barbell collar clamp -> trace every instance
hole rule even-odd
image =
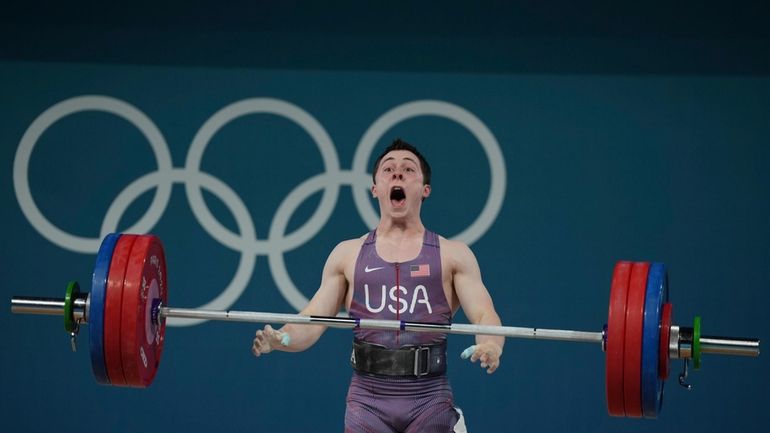
[[[691,391],[693,386],[691,384],[687,383],[689,358],[683,358],[683,370],[678,377],[678,381],[679,385],[685,388],[686,390]]]

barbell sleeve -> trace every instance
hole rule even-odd
[[[46,315],[56,315],[60,316],[64,314],[65,299],[61,298],[37,297],[25,297],[13,296],[11,302],[11,309],[12,313],[21,314]],[[86,323],[88,298],[81,296],[73,299],[73,318],[77,321]]]
[[[701,352],[705,353],[738,356],[758,357],[760,353],[760,339],[713,336],[700,336]]]

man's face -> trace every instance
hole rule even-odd
[[[405,150],[397,150],[387,153],[381,160],[375,177],[376,182],[372,187],[372,195],[379,199],[381,211],[391,211],[397,215],[404,214],[411,210],[419,210],[421,201],[430,194],[430,185],[423,185],[423,175],[417,155]]]

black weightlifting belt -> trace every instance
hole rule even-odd
[[[351,366],[359,372],[388,376],[415,377],[428,377],[441,375],[446,372],[446,342],[434,345],[412,346],[403,347],[399,349],[387,349],[381,346],[354,341],[351,357]]]

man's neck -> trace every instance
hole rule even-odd
[[[425,228],[420,220],[412,221],[411,222],[403,220],[381,219],[381,220],[377,227],[377,233],[378,237],[383,237],[395,240],[400,239],[406,239],[414,237],[422,237],[425,231]]]
[[[381,221],[377,228],[377,252],[385,261],[398,263],[406,262],[413,259],[419,255],[421,249],[425,231],[424,227],[420,222],[409,224],[390,223],[386,221]]]

